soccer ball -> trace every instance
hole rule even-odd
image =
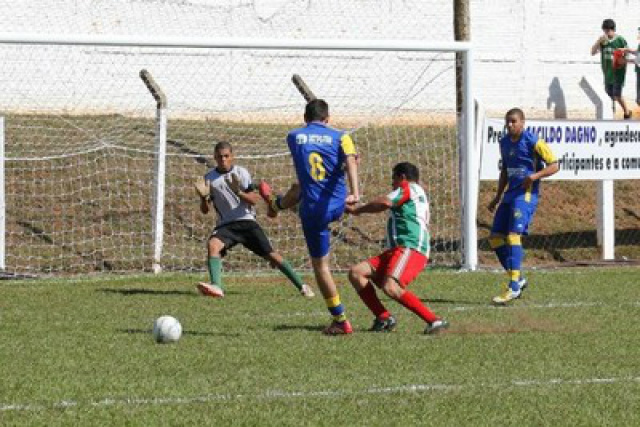
[[[152,332],[155,341],[159,343],[169,343],[178,341],[180,339],[182,332],[182,327],[179,321],[174,317],[167,315],[163,315],[155,320]]]

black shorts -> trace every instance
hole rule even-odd
[[[257,222],[250,220],[242,220],[223,225],[214,229],[211,234],[210,238],[214,237],[223,242],[225,246],[221,255],[225,256],[227,251],[236,245],[241,244],[257,255],[263,257],[273,252],[273,248],[263,230]]]
[[[617,97],[621,97],[624,84],[625,83],[621,83],[617,82],[615,83],[609,83],[605,84],[605,90],[608,95],[612,98]]]

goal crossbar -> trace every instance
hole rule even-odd
[[[155,37],[111,35],[50,34],[30,33],[0,33],[0,43],[9,44],[75,45],[100,46],[124,46],[170,48],[213,48],[236,49],[267,49],[290,50],[334,50],[357,51],[378,51],[439,52],[468,52],[472,47],[470,42],[429,42],[413,40],[394,40],[304,39],[288,39],[284,38],[272,39],[238,38],[180,37]]]

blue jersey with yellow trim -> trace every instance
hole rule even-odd
[[[306,210],[317,209],[325,210],[330,207],[344,204],[347,194],[343,166],[346,156],[356,154],[353,142],[349,135],[342,131],[334,129],[320,122],[312,122],[305,126],[292,130],[287,136],[287,142],[292,155],[297,176],[301,189],[301,208]]]
[[[508,182],[507,189],[503,197],[503,202],[509,202],[518,199],[522,199],[526,201],[537,201],[540,181],[536,180],[532,185],[527,188],[523,187],[523,182],[526,177],[544,168],[546,164],[555,163],[556,159],[552,152],[544,140],[540,139],[532,132],[524,130],[517,141],[512,141],[510,135],[505,135],[500,141],[500,150],[502,161],[502,168],[506,169]]]

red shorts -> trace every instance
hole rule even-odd
[[[381,254],[366,260],[374,270],[371,280],[380,287],[384,282],[384,278],[388,276],[393,278],[404,288],[414,280],[417,276],[426,266],[428,262],[428,258],[423,254],[412,249],[401,247],[396,247],[387,250]]]

